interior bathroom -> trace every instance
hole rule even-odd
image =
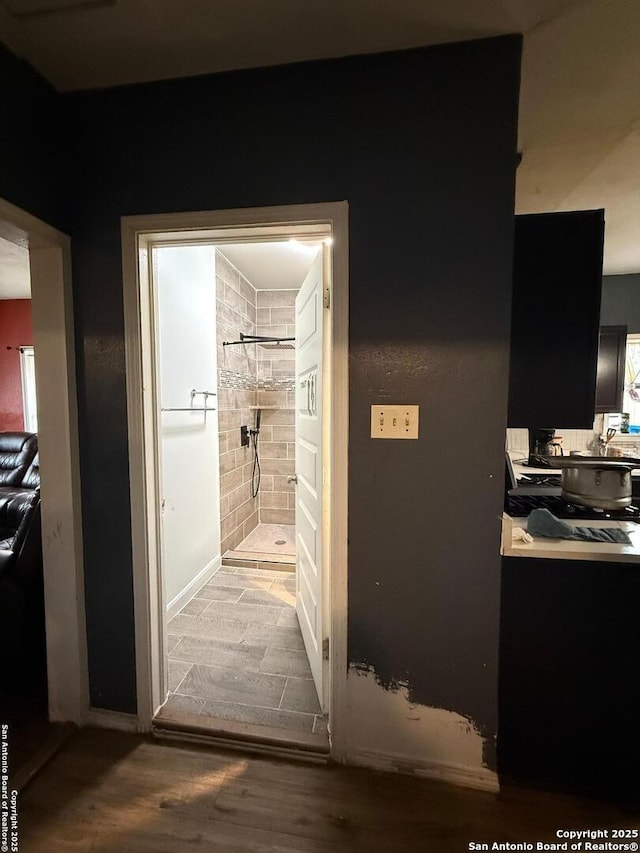
[[[324,749],[328,732],[297,614],[295,441],[296,297],[321,245],[290,242],[158,248],[154,262],[158,307],[162,495],[163,575],[166,602],[165,643],[168,660],[168,696],[158,715],[160,721],[227,731],[235,724],[257,726],[260,732],[286,730],[288,738],[314,740]]]
[[[294,485],[295,445],[294,441],[295,301],[297,289],[256,289],[230,261],[229,256],[239,258],[247,254],[247,246],[237,245],[216,249],[217,332],[221,498],[221,543],[224,565],[274,569],[293,572],[295,567],[295,524]],[[256,337],[267,340],[252,343],[246,341]]]

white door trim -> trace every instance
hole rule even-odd
[[[125,336],[134,582],[138,726],[140,731],[150,731],[159,693],[157,665],[153,662],[162,639],[158,637],[158,591],[150,592],[148,562],[155,564],[157,541],[148,509],[148,498],[154,494],[148,481],[149,438],[145,433],[143,389],[143,337],[146,331],[141,326],[141,299],[145,298],[138,271],[138,254],[141,235],[154,234],[168,239],[172,232],[192,231],[195,242],[216,229],[273,226],[283,231],[296,226],[330,225],[333,237],[332,255],[333,259],[330,318],[331,356],[329,370],[332,401],[328,456],[330,506],[328,522],[330,541],[326,565],[331,602],[330,674],[331,680],[331,753],[334,760],[344,761],[347,741],[347,546],[348,454],[348,203],[344,202],[123,217],[121,221],[123,266]]]
[[[49,713],[50,720],[81,723],[89,704],[83,572],[82,526],[76,384],[70,241],[68,236],[0,198],[0,235],[18,244],[29,247],[32,297],[32,314],[36,360],[37,405],[40,413],[38,437],[42,496],[42,526]]]

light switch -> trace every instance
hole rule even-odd
[[[415,405],[402,406],[398,405],[371,405],[371,438],[398,439],[417,439],[419,432],[419,406]]]

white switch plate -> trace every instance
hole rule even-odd
[[[371,405],[371,437],[387,439],[418,439],[419,431],[419,405]]]

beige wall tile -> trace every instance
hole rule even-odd
[[[221,495],[225,495],[229,494],[241,485],[242,485],[243,479],[242,469],[237,469],[220,477],[220,485]]]
[[[286,459],[273,459],[265,458],[261,460],[261,467],[263,472],[268,475],[283,476],[294,474],[294,460]]]
[[[232,409],[219,411],[218,415],[219,432],[225,432],[233,430],[239,431],[241,423],[241,416],[239,411]]]
[[[295,418],[293,408],[280,410],[265,410],[262,414],[262,420],[265,425],[294,425]]]
[[[259,325],[269,325],[271,322],[271,308],[267,307],[257,307],[256,322]]]
[[[294,305],[298,290],[270,290],[268,291],[257,291],[257,307],[290,307]]]
[[[224,299],[225,304],[238,314],[242,318],[246,318],[246,308],[247,302],[240,294],[237,287],[229,284],[225,284]]]
[[[284,442],[271,442],[263,441],[260,446],[260,455],[261,459],[272,459],[287,458],[287,444]]]
[[[284,361],[294,361],[294,352],[283,345],[281,348],[276,348],[269,351],[269,357],[273,363],[278,363]]]
[[[268,440],[292,442],[295,441],[295,426],[288,426],[274,425],[271,427],[272,433],[272,437]]]
[[[239,428],[237,428],[225,433],[227,437],[227,450],[229,451],[238,449],[240,446],[240,432]]]
[[[273,324],[295,324],[295,318],[294,314],[295,310],[293,307],[271,307],[271,315],[270,322]]]
[[[222,539],[221,549],[223,554],[227,551],[236,549],[243,539],[242,526],[235,529],[229,536]]]
[[[254,500],[257,502],[257,499],[253,499],[241,504],[236,511],[237,515],[237,523],[242,524],[246,520],[256,511],[256,507],[254,505]]]
[[[246,411],[251,406],[256,404],[257,391],[242,389],[235,392],[236,394],[236,407]]]
[[[276,406],[278,407],[286,405],[287,397],[287,393],[283,391],[266,391],[258,390],[258,401],[257,405],[268,406]]]
[[[247,301],[251,305],[255,308],[257,302],[256,295],[256,291],[252,284],[240,272],[239,279],[239,290],[241,294]]]
[[[221,519],[221,538],[224,539],[230,536],[237,526],[237,511],[233,509],[228,515]]]
[[[254,511],[243,523],[243,538],[244,540],[259,523],[259,515],[258,511]]]
[[[285,524],[295,524],[295,513],[293,510],[283,509],[265,509],[261,511],[260,515],[262,523]]]
[[[218,410],[232,409],[236,407],[236,392],[233,390],[225,388],[219,388],[217,392],[217,404]]]
[[[227,283],[232,285],[239,291],[240,284],[239,286],[240,275],[238,271],[218,249],[216,252],[216,275],[221,278]]]
[[[251,499],[250,483],[243,484],[228,495],[229,507],[229,511],[234,510]]]
[[[220,474],[223,475],[227,474],[236,468],[236,451],[230,451],[220,455],[219,464],[220,462]]]
[[[274,379],[293,378],[295,374],[295,363],[288,360],[274,360],[271,364],[271,374]]]
[[[257,334],[268,337],[282,337],[287,336],[287,326],[283,323],[278,325],[258,326]],[[276,350],[261,350],[265,353],[272,353]]]
[[[273,487],[275,491],[294,492],[295,490],[295,484],[287,482],[287,477],[282,475],[274,475],[273,479],[274,483]]]
[[[288,501],[289,496],[287,493],[279,492],[266,492],[261,495],[260,508],[260,512],[263,513],[264,509],[290,509]]]
[[[236,467],[243,467],[248,463],[253,461],[253,451],[251,447],[244,446],[239,448],[235,451],[236,455]]]

